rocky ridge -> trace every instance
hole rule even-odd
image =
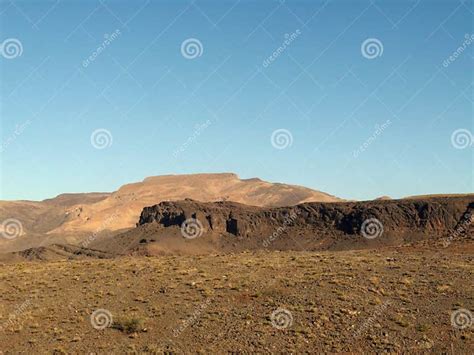
[[[469,197],[461,197],[397,200],[381,200],[361,202],[323,203],[306,203],[291,207],[269,208],[254,207],[230,202],[204,203],[191,200],[172,202],[164,202],[143,209],[137,227],[153,223],[161,227],[181,226],[183,222],[195,219],[205,234],[233,235],[242,239],[257,239],[261,241],[267,237],[289,235],[310,238],[315,243],[324,239],[331,244],[342,238],[357,243],[362,243],[377,239],[379,243],[406,242],[444,237],[448,238],[454,234],[456,238],[473,237],[472,218],[474,210],[474,198]],[[360,239],[361,232],[367,238]]]

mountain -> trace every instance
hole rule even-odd
[[[108,235],[134,227],[138,221],[142,208],[164,201],[181,200],[188,198],[204,202],[221,201],[232,201],[248,205],[267,207],[289,206],[311,201],[318,202],[335,202],[343,200],[326,193],[299,186],[262,181],[258,178],[248,179],[240,179],[235,173],[214,174],[170,175],[149,177],[141,182],[128,184],[111,193],[90,193],[64,194],[42,201],[0,201],[0,222],[13,217],[21,222],[23,232],[21,236],[10,240],[0,238],[0,252],[22,250],[32,247],[48,245],[53,243],[66,244],[76,244],[84,238]]]

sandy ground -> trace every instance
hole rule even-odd
[[[289,353],[347,352],[360,353],[434,353],[467,354],[474,352],[473,323],[474,303],[473,276],[474,266],[472,254],[449,249],[405,249],[378,251],[326,252],[267,252],[201,256],[129,257],[106,260],[93,260],[5,264],[0,270],[0,354],[59,353],[224,353],[228,352]]]

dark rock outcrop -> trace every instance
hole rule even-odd
[[[183,221],[190,218],[197,218],[208,232],[226,233],[245,238],[268,236],[282,226],[287,234],[302,233],[344,235],[349,236],[359,234],[364,221],[375,219],[380,222],[384,235],[393,237],[414,238],[429,238],[446,236],[453,232],[462,223],[473,214],[474,201],[472,197],[434,197],[420,200],[411,199],[403,200],[381,200],[361,202],[321,203],[305,203],[297,206],[277,208],[263,208],[243,205],[231,202],[202,203],[190,200],[171,202],[165,202],[143,209],[138,225],[157,223],[165,227],[173,225],[180,226]],[[473,229],[465,228],[467,234]]]

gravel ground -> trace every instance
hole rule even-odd
[[[469,354],[474,352],[473,321],[474,306],[472,253],[449,249],[406,248],[371,251],[331,252],[267,252],[201,256],[129,257],[106,260],[93,260],[4,264],[0,271],[0,354],[29,353],[223,353],[227,352],[292,353],[344,352],[363,353],[442,353]]]

